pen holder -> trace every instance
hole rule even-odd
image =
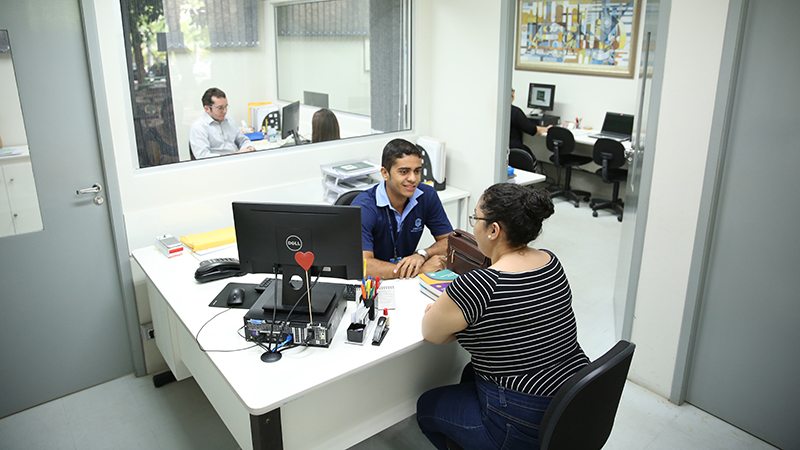
[[[372,296],[368,296],[363,299],[364,304],[367,309],[368,313],[369,320],[375,320],[375,312],[376,308],[377,294]]]

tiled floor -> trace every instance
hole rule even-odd
[[[65,449],[88,450],[94,449],[235,450],[237,445],[193,379],[154,388],[151,377],[137,378],[129,375],[22,412],[0,420],[0,449]],[[611,303],[621,225],[614,216],[601,212],[599,218],[593,218],[587,205],[576,208],[562,200],[556,200],[557,213],[546,222],[542,234],[534,246],[552,250],[562,262],[572,287],[581,344],[592,359],[598,357],[614,344],[613,307]],[[775,449],[762,441],[688,404],[678,406],[628,381],[623,395],[613,432],[605,449],[653,450],[694,449],[700,450]],[[412,417],[355,446],[351,450],[406,449],[433,449],[422,435]]]

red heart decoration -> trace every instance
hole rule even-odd
[[[296,262],[307,271],[309,270],[313,263],[314,259],[314,253],[310,252],[295,252],[295,258]]]

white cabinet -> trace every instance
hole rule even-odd
[[[13,234],[20,234],[42,230],[42,222],[32,169],[29,157],[26,155],[22,157],[3,157],[9,159],[0,159],[0,218],[0,236],[5,236]]]

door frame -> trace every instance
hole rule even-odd
[[[749,0],[730,0],[720,64],[720,68],[709,143],[708,161],[706,165],[701,193],[697,225],[689,273],[686,300],[679,337],[672,385],[669,400],[678,406],[685,402],[698,325],[708,270],[709,257],[712,244],[726,152],[729,131],[735,98],[736,85],[740,62]]]
[[[633,230],[627,232],[624,221],[620,243],[614,294],[614,306],[615,330],[618,339],[631,340],[641,269],[645,235],[647,226],[651,188],[654,169],[657,133],[660,114],[660,104],[670,18],[671,14],[671,0],[660,0],[659,5],[658,29],[656,49],[653,55],[653,73],[650,83],[650,94],[648,98],[640,98],[639,102],[649,102],[647,124],[645,123],[646,137],[640,177],[638,181],[639,191],[635,207]],[[647,5],[645,1],[640,21],[647,15]],[[622,308],[621,323],[616,321],[621,316],[615,311],[618,307]],[[645,26],[640,26],[640,33],[645,34]],[[623,265],[627,265],[627,273],[623,273]],[[630,216],[630,211],[626,208],[625,214]],[[632,169],[628,177],[634,176]],[[640,54],[640,64],[643,59]],[[645,92],[639,92],[640,97]]]
[[[93,97],[92,102],[94,106],[98,143],[101,154],[101,165],[106,185],[106,197],[116,262],[127,332],[135,376],[139,377],[147,375],[142,339],[139,330],[139,319],[135,296],[129,249],[125,230],[120,185],[116,170],[116,161],[111,133],[111,126],[102,63],[97,18],[94,0],[80,0],[79,3],[88,63],[89,81]]]

